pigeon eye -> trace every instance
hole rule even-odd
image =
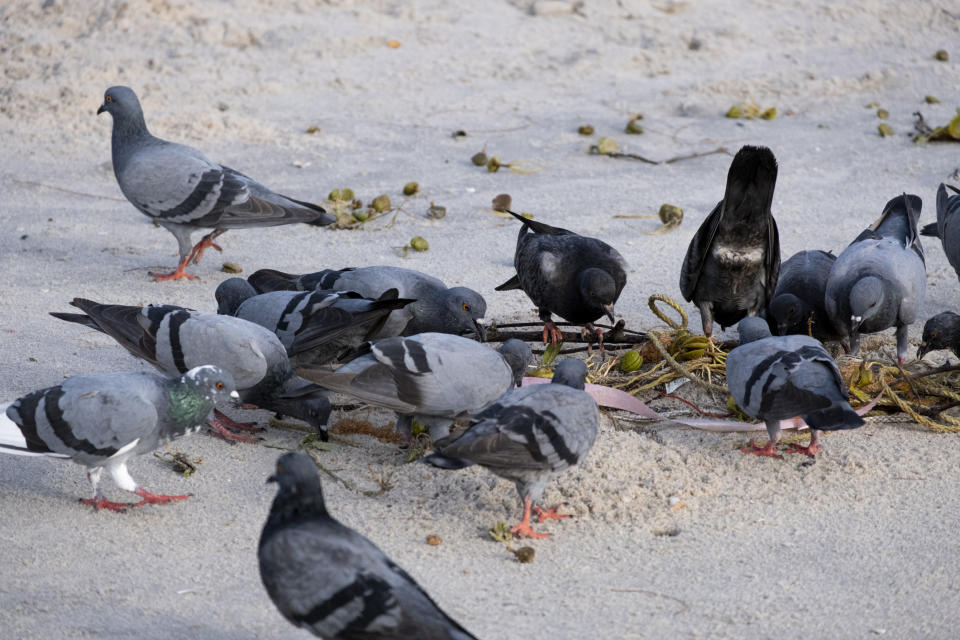
[[[470,307],[467,303],[463,303],[462,305],[462,309],[465,311],[470,311]]]
[[[113,102],[113,98],[111,95],[107,95],[105,98],[105,102],[109,102],[107,103]]]
[[[224,383],[220,382],[218,382],[216,383],[216,387],[218,390],[222,390],[224,387]]]
[[[934,339],[937,337],[937,333],[938,332],[934,331],[930,333],[930,337]]]

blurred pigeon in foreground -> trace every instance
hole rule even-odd
[[[259,294],[248,281],[240,278],[228,278],[217,287],[215,294],[218,305],[218,313],[241,318],[257,324],[275,333],[289,353],[292,366],[307,365],[323,365],[345,357],[377,334],[393,310],[401,309],[414,300],[398,299],[396,289],[390,289],[377,299],[369,299],[352,292],[320,290],[310,291],[277,291]]]
[[[838,257],[829,276],[825,296],[825,306],[837,332],[848,339],[851,355],[857,356],[859,348],[859,334],[874,333],[896,326],[897,360],[901,365],[908,351],[908,326],[915,321],[924,297],[926,277],[924,254],[916,228],[922,204],[918,196],[905,194],[889,201],[880,217],[857,237]]]
[[[217,367],[201,366],[190,370],[180,377],[168,379],[149,372],[107,374],[71,377],[56,386],[32,392],[11,403],[0,405],[0,451],[20,455],[38,455],[69,459],[88,468],[87,474],[93,489],[93,497],[81,501],[97,509],[104,508],[120,512],[131,506],[138,507],[147,504],[163,504],[186,499],[189,495],[162,495],[152,493],[137,485],[127,470],[127,461],[133,456],[150,452],[164,443],[200,428],[208,418],[217,401],[239,398],[231,374]],[[134,505],[109,501],[100,493],[99,480],[105,468],[118,487],[143,499]]]
[[[850,429],[864,425],[864,420],[850,407],[838,367],[820,342],[807,336],[793,335],[772,338],[767,323],[759,318],[746,318],[739,323],[740,345],[729,352],[726,362],[727,385],[738,406],[748,415],[764,420],[770,438],[766,446],[758,447],[752,442],[740,451],[763,456],[780,457],[775,448],[780,438],[780,420],[801,416],[811,429],[811,440],[808,446],[792,445],[786,451],[790,453],[805,453],[812,456],[823,448],[818,443],[819,431]]]
[[[260,575],[268,595],[285,618],[298,627],[305,627],[318,637],[330,640],[475,640],[474,636],[443,612],[407,572],[398,566],[367,538],[333,518],[326,509],[316,464],[304,453],[285,453],[277,459],[276,473],[267,480],[278,483],[278,490],[260,538],[258,552]]]
[[[923,330],[922,341],[917,351],[917,359],[921,358],[927,353],[934,350],[951,349],[955,355],[960,356],[960,315],[953,312],[947,311],[936,315],[927,320]]]
[[[940,238],[944,251],[950,264],[960,279],[960,190],[953,186],[941,183],[937,192],[937,221],[924,226],[921,231],[922,235]],[[948,188],[958,195],[949,195],[947,191]]]
[[[557,365],[552,383],[511,390],[474,418],[472,426],[457,439],[441,448],[439,452],[426,457],[422,461],[444,469],[459,469],[477,463],[499,476],[514,482],[524,504],[523,520],[511,530],[519,536],[543,538],[549,535],[535,532],[530,525],[531,508],[538,516],[539,521],[569,517],[557,514],[556,507],[547,510],[536,506],[549,480],[582,460],[592,447],[597,434],[599,414],[595,401],[584,391],[587,369],[582,360],[566,358]]]
[[[76,297],[70,304],[85,312],[81,314],[51,312],[52,316],[89,327],[107,334],[133,355],[146,361],[168,375],[177,375],[202,364],[213,364],[231,373],[244,403],[298,418],[317,428],[322,438],[326,440],[326,424],[331,408],[327,395],[322,389],[294,375],[286,351],[276,335],[257,324],[229,316],[201,313],[173,305],[151,305],[146,307],[102,304]],[[227,428],[254,430],[253,425],[235,422],[216,410],[212,424],[217,434],[228,439],[255,443],[255,439],[230,432]]]
[[[426,333],[408,337],[385,338],[370,343],[370,353],[354,359],[334,372],[319,368],[299,367],[297,373],[327,389],[354,396],[372,404],[396,411],[398,415],[396,430],[408,439],[412,438],[412,421],[416,420],[427,426],[432,440],[446,437],[455,418],[474,415],[488,406],[507,390],[521,383],[524,372],[532,357],[531,349],[526,343],[515,339],[507,340],[498,351],[469,339],[444,333]]]
[[[551,318],[554,313],[571,323],[584,325],[583,332],[585,337],[595,334],[602,348],[602,332],[591,324],[605,314],[614,323],[614,305],[626,283],[628,264],[614,248],[598,239],[579,235],[571,231],[531,220],[506,209],[506,211],[522,223],[518,236],[514,259],[516,275],[506,282],[496,287],[497,291],[522,289],[538,308],[539,316],[544,323],[543,341],[555,344],[563,339],[561,331]]]
[[[700,311],[704,335],[712,336],[714,319],[725,329],[745,317],[763,315],[777,285],[780,262],[779,236],[776,223],[771,213],[771,205],[777,177],[777,164],[773,153],[766,147],[744,146],[738,151],[729,168],[725,195],[704,221],[690,243],[681,269],[680,288],[686,301],[693,301]]]
[[[396,289],[399,298],[416,300],[412,304],[393,312],[383,327],[374,337],[379,338],[414,335],[419,333],[436,332],[458,335],[474,334],[481,343],[486,338],[482,321],[486,311],[486,302],[480,294],[466,287],[448,287],[439,279],[414,270],[388,266],[372,266],[337,270],[326,270],[303,275],[289,274],[264,268],[250,275],[248,280],[259,293],[281,290],[310,290],[318,289],[356,292],[365,297],[378,299],[391,289]]]
[[[221,248],[212,241],[229,229],[271,226],[300,222],[316,225],[328,225],[336,220],[322,208],[278,194],[239,172],[211,161],[198,150],[154,137],[147,129],[139,100],[132,89],[115,85],[105,92],[104,101],[96,113],[109,112],[113,118],[112,139],[112,159],[115,175],[122,192],[136,208],[172,233],[178,241],[180,261],[176,270],[169,274],[150,273],[157,281],[195,277],[184,270],[190,261],[199,262],[206,247]],[[199,241],[191,250],[191,234],[198,229],[213,229]]]
[[[776,288],[767,312],[769,323],[778,335],[800,334],[807,335],[812,331],[812,336],[822,341],[839,339],[824,305],[824,296],[828,278],[836,258],[833,254],[818,250],[807,250],[798,252],[782,263]]]

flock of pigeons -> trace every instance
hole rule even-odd
[[[265,409],[308,422],[326,440],[332,391],[396,412],[396,430],[410,441],[419,426],[428,430],[436,451],[421,461],[444,470],[477,464],[515,483],[524,508],[515,536],[544,537],[530,522],[567,517],[538,503],[548,481],[587,456],[597,435],[599,412],[585,389],[587,365],[572,357],[557,364],[551,384],[521,386],[533,353],[525,342],[510,339],[495,350],[483,344],[486,302],[479,293],[413,270],[379,265],[294,275],[268,269],[222,282],[216,290],[217,313],[204,313],[172,305],[128,306],[73,299],[78,312],[51,315],[104,333],[160,372],[76,376],[0,407],[0,451],[70,459],[86,467],[94,494],[83,503],[113,511],[183,500],[188,496],[155,494],[138,485],[127,471],[127,460],[209,423],[215,434],[231,441],[255,442],[256,425],[234,421],[216,408],[226,402]],[[837,256],[817,250],[799,252],[781,265],[777,226],[770,212],[778,165],[769,148],[744,146],[732,160],[724,196],[691,240],[681,271],[680,292],[700,310],[704,333],[738,324],[741,344],[726,359],[728,387],[743,412],[765,421],[771,440],[761,448],[751,443],[744,452],[776,457],[781,420],[801,415],[811,428],[811,444],[787,450],[815,455],[820,430],[856,428],[864,422],[849,406],[839,371],[820,341],[843,340],[855,356],[859,335],[896,327],[898,362],[907,354],[907,331],[924,296],[925,264],[917,227],[921,198],[905,194],[890,201],[880,217]],[[324,638],[473,638],[372,542],[332,518],[326,509],[315,463],[303,453],[282,454],[271,477],[279,487],[259,543],[260,573],[268,593],[284,617]],[[213,163],[197,150],[151,136],[136,94],[128,87],[110,87],[99,110],[113,117],[112,156],[117,182],[130,203],[173,233],[181,251],[177,269],[156,279],[194,278],[185,271],[225,230],[302,222],[322,226],[335,220],[320,207],[280,195],[235,170]],[[544,342],[563,340],[553,315],[582,326],[585,338],[602,343],[602,333],[592,323],[602,317],[614,318],[614,305],[626,283],[627,265],[620,253],[604,242],[513,214],[521,223],[515,254],[516,275],[496,290],[522,289],[540,310]],[[937,197],[937,222],[922,231],[940,237],[952,265],[960,271],[960,192],[950,197],[942,184]],[[938,347],[960,350],[960,316],[946,312],[928,320],[918,356]],[[98,487],[104,469],[119,487],[141,498],[133,504],[108,501]],[[454,437],[450,426],[466,417],[470,427]],[[190,235],[198,229],[210,230],[195,246]]]

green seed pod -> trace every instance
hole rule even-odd
[[[879,119],[885,120],[889,118],[889,111],[881,108],[882,109],[878,109],[876,114]]]
[[[939,61],[949,61],[949,55],[947,51],[943,49],[935,51],[934,58]]]
[[[328,200],[333,201],[339,201],[343,199],[342,194],[340,189],[335,189],[330,192],[328,196]]]
[[[389,210],[391,207],[391,203],[389,198],[386,194],[382,194],[373,199],[371,205],[372,209],[378,213],[382,213]]]
[[[487,170],[492,173],[498,171],[501,166],[498,157],[494,156],[495,157],[490,157],[487,163]]]
[[[523,546],[513,552],[518,562],[523,563],[529,563],[533,562],[535,555],[535,549],[529,546]]]
[[[772,120],[776,118],[778,114],[776,107],[770,107],[762,112],[760,115],[761,118],[765,120]]]
[[[724,117],[736,119],[743,117],[743,112],[740,106],[736,105],[730,107],[726,113]]]
[[[633,372],[639,369],[643,363],[643,356],[636,350],[632,349],[625,352],[621,358],[620,363],[620,370],[625,373]]]
[[[319,127],[315,125],[311,125],[304,131],[308,134],[314,134],[319,132],[320,128]]]
[[[471,157],[471,161],[474,165],[479,166],[486,166],[488,161],[487,155],[482,151],[477,153]]]
[[[593,126],[588,124],[578,126],[578,134],[582,135],[587,136],[593,135],[595,130]]]
[[[625,132],[629,134],[635,135],[639,135],[645,133],[639,121],[642,119],[642,116],[636,116],[630,120],[629,120],[625,128]]]
[[[924,99],[927,104],[939,104],[941,101],[935,96],[931,95],[927,95]]]
[[[878,127],[878,132],[881,137],[889,137],[894,135],[894,131],[892,127],[887,123],[881,123]]]
[[[609,137],[602,137],[598,139],[596,146],[597,153],[604,155],[618,152],[619,148],[615,140]]]
[[[227,261],[222,264],[221,270],[226,273],[237,274],[242,272],[242,268],[236,263]]]
[[[341,191],[341,199],[344,201],[352,201],[355,197],[354,191],[349,188],[343,188]]]
[[[411,239],[409,244],[412,249],[419,252],[427,251],[429,248],[429,244],[424,238],[420,236],[416,236]]]
[[[679,207],[669,204],[663,204],[658,211],[658,217],[664,225],[675,226],[680,224],[683,219],[683,210]]]
[[[364,222],[368,220],[370,216],[370,211],[366,209],[359,209],[354,211],[353,216],[354,219],[359,222]]]
[[[348,227],[355,223],[355,219],[352,214],[343,212],[344,213],[337,213],[336,216],[337,220],[336,225],[339,227]]]
[[[411,196],[419,192],[419,185],[416,181],[406,183],[403,188],[403,194],[407,196]]]

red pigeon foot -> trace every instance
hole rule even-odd
[[[94,510],[107,509],[119,513],[124,513],[132,505],[128,503],[113,502],[106,499],[101,496],[96,496],[98,497],[87,499],[82,499],[79,501],[83,504],[93,506]]]
[[[557,509],[566,505],[566,503],[562,503],[548,509],[544,509],[540,507],[534,506],[533,511],[537,516],[539,524],[547,520],[554,519],[558,520],[570,518],[573,516],[566,514],[561,514],[557,513]]]
[[[168,504],[176,501],[180,501],[188,499],[190,495],[169,495],[155,494],[139,487],[134,493],[142,498],[142,501],[133,505],[135,507],[141,507],[147,504]]]
[[[549,342],[554,346],[563,342],[563,336],[562,332],[554,322],[545,322],[543,330],[543,340],[544,344]]]
[[[771,440],[763,447],[758,447],[752,439],[748,444],[748,445],[740,449],[743,453],[761,456],[779,458],[783,457],[776,451],[776,443]]]
[[[549,534],[535,532],[531,526],[530,521],[532,502],[529,496],[524,499],[524,514],[521,523],[511,528],[511,532],[517,537],[527,537],[539,539],[549,537]]]

